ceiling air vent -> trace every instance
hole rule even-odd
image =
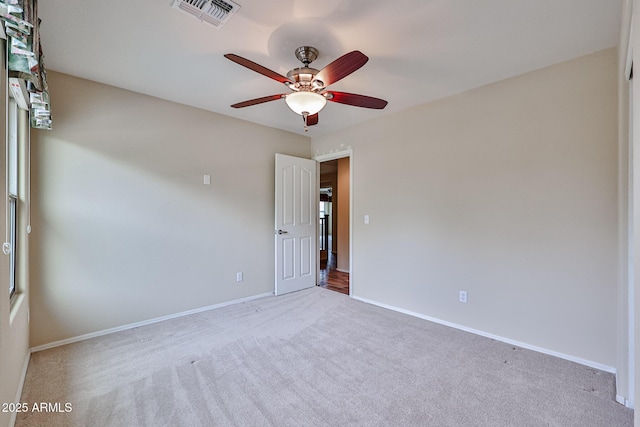
[[[173,0],[172,7],[180,10],[200,20],[208,23],[220,29],[233,15],[241,6],[229,0]]]

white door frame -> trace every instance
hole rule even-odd
[[[311,158],[319,163],[342,158],[349,158],[349,164],[350,168],[349,173],[349,226],[349,297],[353,296],[354,283],[353,266],[353,187],[354,177],[353,170],[354,166],[353,157],[353,148],[316,156]],[[317,259],[316,263],[317,267],[316,278],[317,284],[319,280],[320,260],[319,241],[320,240],[316,239],[317,244],[316,253]],[[318,165],[317,172],[317,182],[318,188],[316,192],[317,202],[317,206],[319,204],[320,168]]]

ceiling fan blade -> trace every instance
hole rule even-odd
[[[228,59],[234,62],[258,73],[275,80],[281,83],[292,82],[288,78],[277,73],[252,61],[234,54],[225,54],[224,56]]]
[[[236,108],[241,108],[259,104],[280,99],[284,97],[286,95],[282,94],[277,94],[279,95],[274,95],[263,97],[242,102],[231,105],[231,107]]]
[[[360,68],[368,61],[368,57],[359,51],[353,51],[346,54],[337,59],[325,67],[316,75],[315,79],[323,82],[325,87],[330,85],[342,79]]]
[[[306,121],[306,125],[309,126],[318,125],[319,115],[317,112],[316,114],[310,115],[307,116]]]
[[[341,92],[329,91],[330,96],[326,99],[333,102],[360,107],[375,109],[384,109],[388,103],[387,101],[381,99],[363,95]]]

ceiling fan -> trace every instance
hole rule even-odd
[[[295,57],[302,62],[304,66],[292,69],[284,76],[247,59],[234,54],[224,54],[226,58],[256,72],[286,85],[291,92],[267,96],[230,105],[234,108],[242,108],[284,98],[287,105],[296,113],[303,117],[305,129],[318,123],[318,114],[324,107],[328,101],[360,107],[375,109],[383,109],[387,105],[387,101],[369,96],[326,90],[328,86],[340,80],[359,69],[368,61],[368,57],[359,51],[353,51],[342,56],[320,70],[308,67],[316,59],[319,53],[315,47],[303,46],[295,50]]]

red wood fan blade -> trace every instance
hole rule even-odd
[[[274,95],[263,97],[242,102],[231,105],[231,107],[236,108],[241,108],[259,104],[280,99],[284,97],[286,95],[282,94],[277,94],[279,95]]]
[[[318,125],[319,115],[317,112],[316,114],[310,115],[308,115],[306,121],[306,125],[309,126]]]
[[[225,54],[224,56],[228,59],[236,63],[254,71],[265,76],[275,80],[281,83],[291,82],[288,78],[277,73],[252,61],[234,54]]]
[[[342,56],[331,63],[324,68],[316,75],[315,79],[323,82],[325,87],[330,85],[342,79],[360,68],[368,61],[368,57],[359,51],[353,51]]]
[[[349,93],[343,92],[338,92],[330,91],[331,96],[327,98],[329,102],[330,101],[353,106],[375,109],[381,109],[385,108],[388,103],[387,101],[381,99],[368,96]]]

